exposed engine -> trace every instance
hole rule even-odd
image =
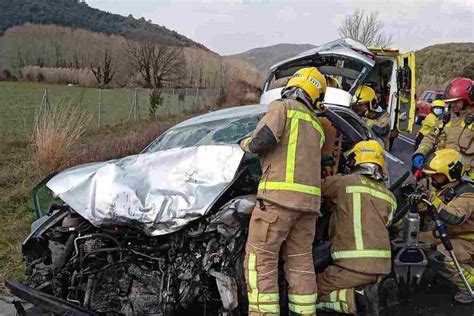
[[[82,218],[67,206],[57,206],[52,208],[53,214],[46,227],[40,227],[36,232],[36,238],[30,238],[24,247],[28,278],[27,285],[91,310],[103,313],[170,315],[180,311],[184,311],[196,305],[207,306],[209,314],[217,314],[210,311],[211,306],[222,306],[221,310],[234,310],[238,304],[238,288],[242,288],[243,275],[233,275],[241,271],[235,267],[241,263],[250,213],[255,201],[255,196],[244,196],[230,201],[214,214],[193,223],[183,230],[165,236],[151,237],[144,235],[140,230],[117,226],[98,229]],[[208,304],[219,300],[222,304]]]

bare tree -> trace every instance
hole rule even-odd
[[[144,82],[145,87],[157,89],[161,88],[166,84],[177,84],[182,79],[185,67],[185,60],[182,48],[173,46],[168,46],[148,41],[143,41],[139,42],[133,41],[128,41],[126,45],[125,50],[129,60],[133,66],[134,70],[140,74]]]
[[[156,118],[156,114],[159,107],[163,106],[163,98],[161,94],[161,89],[167,84],[178,84],[184,78],[185,62],[184,52],[182,48],[173,46],[168,46],[151,41],[141,40],[143,41],[128,41],[126,45],[125,50],[129,60],[133,66],[134,70],[140,74],[144,82],[145,88],[153,88],[149,98],[150,105],[149,112],[150,119]]]
[[[389,46],[392,42],[393,35],[387,34],[383,31],[384,25],[383,21],[380,19],[378,10],[367,13],[363,10],[357,9],[350,15],[345,17],[343,24],[338,29],[339,36],[349,37],[360,42],[366,46],[378,46],[385,47]]]
[[[112,65],[112,59],[110,54],[107,48],[105,48],[103,58],[100,62],[91,62],[90,68],[96,79],[100,87],[105,87],[110,83],[113,78],[115,71]]]

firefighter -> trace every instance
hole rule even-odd
[[[244,264],[247,283],[250,315],[279,315],[278,261],[281,248],[283,254],[285,275],[289,285],[288,290],[289,309],[295,315],[315,315],[317,290],[312,257],[312,244],[314,239],[316,223],[320,208],[321,148],[325,140],[324,131],[314,112],[315,109],[323,110],[320,105],[327,86],[324,76],[314,66],[298,70],[289,81],[282,93],[282,98],[271,103],[265,116],[261,119],[252,135],[241,141],[241,147],[247,152],[256,153],[261,157],[262,175],[258,188],[257,201],[251,217]]]
[[[431,113],[427,115],[423,121],[420,129],[417,134],[415,142],[415,148],[417,149],[423,138],[430,133],[431,129],[439,126],[441,117],[444,112],[445,102],[441,100],[436,100],[431,103]]]
[[[374,133],[383,140],[385,148],[389,148],[390,120],[390,116],[387,111],[384,111],[377,102],[375,91],[371,88],[362,84],[356,91],[353,97],[352,106],[353,110],[360,116],[365,118],[367,125],[371,127]]]
[[[396,206],[396,201],[391,192],[384,187],[384,151],[381,145],[375,140],[358,142],[349,152],[347,156],[347,164],[350,173],[345,175],[339,174],[325,178],[322,183],[322,197],[330,212],[329,236],[331,243],[331,256],[334,263],[321,273],[317,275],[318,293],[318,310],[346,313],[364,312],[372,315],[378,313],[377,296],[376,286],[357,287],[376,283],[381,276],[388,274],[391,270],[391,247],[387,227],[390,223]]]
[[[455,254],[462,267],[463,273],[472,287],[474,286],[474,181],[469,177],[465,175],[465,171],[462,154],[452,149],[443,149],[436,152],[426,168],[422,171],[430,175],[432,185],[435,189],[430,195],[430,200],[437,209],[439,216],[448,226],[448,234],[453,245]],[[424,233],[424,239],[432,241],[438,245],[437,250],[431,257],[430,260],[435,266],[440,274],[446,277],[450,280],[457,286],[458,290],[454,297],[457,302],[464,303],[472,303],[474,300],[467,291],[463,283],[459,277],[452,260],[441,244],[441,241],[433,235]]]
[[[461,77],[453,80],[448,86],[444,95],[445,101],[450,109],[449,115],[450,119],[442,122],[438,128],[433,128],[429,134],[422,140],[419,147],[412,157],[413,167],[413,171],[421,169],[429,154],[433,152],[437,149],[442,149],[447,148],[459,151],[463,156],[466,169],[469,176],[474,180],[474,90],[473,83],[471,79]]]

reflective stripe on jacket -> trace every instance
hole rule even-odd
[[[370,274],[385,274],[391,272],[391,253],[390,242],[387,227],[390,223],[396,207],[396,201],[392,193],[383,186],[383,184],[365,176],[356,174],[344,175],[340,174],[323,179],[322,187],[324,200],[328,202],[331,213],[329,232],[331,243],[331,255],[336,264],[345,268],[358,272]]]
[[[271,103],[268,111],[258,124],[256,129],[252,136],[242,141],[241,144],[244,150],[258,153],[261,157],[262,175],[258,189],[257,197],[286,208],[301,211],[319,213],[321,189],[321,149],[325,140],[324,131],[316,116],[303,104],[293,99],[282,99]],[[270,139],[269,130],[274,137],[274,145]]]

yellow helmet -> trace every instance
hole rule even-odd
[[[361,104],[367,104],[370,111],[375,111],[376,107],[377,107],[376,96],[375,92],[372,88],[365,85],[360,85],[357,89],[352,99],[352,105]]]
[[[305,67],[307,68],[302,68],[295,72],[292,77],[288,82],[284,90],[295,87],[302,89],[309,97],[312,104],[315,104],[315,102],[320,100],[324,94],[326,90],[327,85],[326,80],[324,76],[317,68],[313,67]]]
[[[431,107],[433,108],[436,107],[440,107],[444,108],[445,106],[445,102],[441,100],[435,100],[431,103]]]
[[[382,146],[378,142],[374,140],[369,140],[367,141],[362,141],[357,143],[348,153],[348,158],[352,155],[355,157],[351,158],[354,160],[353,166],[355,166],[366,163],[372,163],[377,165],[383,169],[385,160],[384,157],[384,150]]]
[[[433,157],[430,161],[427,167],[422,170],[428,174],[442,174],[446,176],[450,183],[460,179],[465,172],[465,168],[462,155],[457,151],[453,149],[442,149],[435,152]]]

